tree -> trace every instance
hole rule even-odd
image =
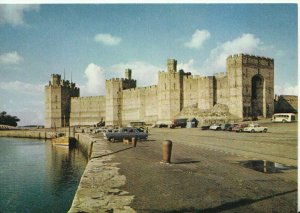
[[[4,111],[3,110],[0,114],[0,124],[5,125],[13,126],[17,126],[17,122],[21,121],[20,120],[17,116],[13,116],[9,115]]]

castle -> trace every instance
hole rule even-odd
[[[143,121],[149,123],[169,123],[187,107],[193,106],[200,110],[207,110],[211,109],[218,104],[227,105],[229,113],[241,119],[252,117],[271,117],[274,111],[274,59],[244,54],[230,55],[226,61],[226,73],[220,73],[213,76],[196,76],[182,70],[177,70],[177,61],[173,59],[167,60],[167,71],[162,71],[158,72],[158,85],[143,87],[136,87],[136,80],[132,79],[132,70],[128,69],[125,70],[125,78],[115,78],[105,81],[106,96],[79,97],[79,88],[73,83],[68,81],[62,80],[60,75],[52,74],[50,83],[45,88],[45,128],[81,125],[93,125],[97,123],[102,119],[106,121],[106,125],[115,125],[119,126],[126,125],[132,121]]]

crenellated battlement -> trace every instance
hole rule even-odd
[[[105,98],[105,96],[85,96],[83,97],[73,97],[71,98],[75,100],[84,99],[90,99],[101,98]]]
[[[259,65],[270,66],[274,66],[274,59],[267,57],[260,56],[248,54],[235,54],[227,57],[227,64],[229,64],[233,62],[238,63],[236,62],[241,62],[244,64],[252,64]]]
[[[204,80],[213,79],[215,77],[213,76],[201,76],[197,79]]]
[[[226,77],[226,73],[224,72],[219,72],[221,73],[216,73],[213,75],[217,78],[222,78]]]
[[[61,75],[57,74],[51,74],[51,80],[49,82],[48,86],[62,87],[71,89],[72,90],[79,91],[79,88],[75,86],[77,85],[75,83],[71,82],[68,80],[63,80],[61,79]]]

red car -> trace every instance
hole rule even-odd
[[[243,124],[238,124],[233,127],[232,130],[233,131],[238,132],[242,132],[244,128],[248,126],[248,124],[242,123]]]

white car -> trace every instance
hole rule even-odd
[[[246,132],[252,132],[250,133],[259,132],[267,132],[268,128],[267,127],[263,127],[258,124],[249,124],[249,126],[244,128],[243,131]]]
[[[213,124],[208,128],[211,130],[217,130],[215,131],[220,130],[221,130],[221,125],[219,124]]]

